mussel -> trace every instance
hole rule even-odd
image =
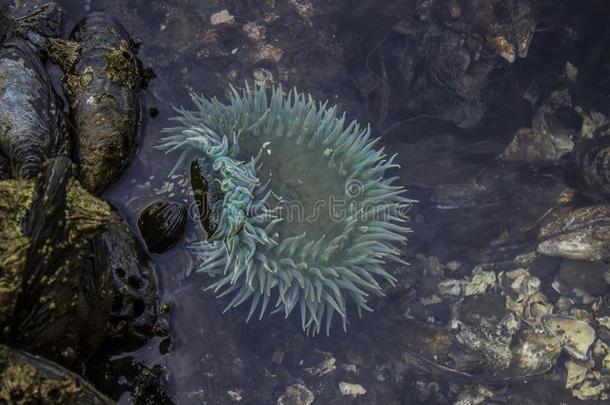
[[[67,156],[70,147],[67,127],[61,102],[54,90],[51,81],[37,52],[46,43],[42,34],[53,34],[53,27],[58,28],[56,23],[49,24],[46,20],[39,24],[48,26],[40,31],[33,30],[42,15],[49,17],[56,8],[48,7],[37,11],[32,16],[24,17],[17,21],[11,20],[5,15],[5,24],[2,34],[6,39],[0,46],[0,178],[17,178],[32,179],[40,172],[42,164],[46,159],[62,154]]]
[[[82,185],[90,192],[98,194],[107,189],[118,177],[130,162],[135,151],[140,113],[139,97],[140,83],[140,64],[136,57],[137,46],[121,23],[106,13],[96,12],[90,14],[78,23],[70,35],[70,41],[54,41],[51,53],[53,59],[61,64],[66,74],[63,79],[63,88],[69,102],[71,119],[74,125],[75,143],[75,159],[80,167]]]
[[[145,208],[141,213],[138,220],[138,225],[143,238],[149,251],[153,253],[162,253],[167,251],[176,245],[180,240],[184,234],[187,224],[187,210],[183,205],[161,201],[157,201]]]

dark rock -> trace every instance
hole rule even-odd
[[[159,303],[157,281],[155,271],[155,267],[125,224],[121,224],[101,235],[103,244],[107,247],[112,268],[113,286],[115,293],[108,330],[108,336],[114,347],[119,347],[124,350],[136,349],[156,333],[159,311]]]
[[[563,259],[560,268],[558,276],[561,282],[567,286],[573,288],[579,288],[594,296],[601,296],[607,291],[608,285],[605,279],[604,275],[608,268],[606,264],[599,262],[582,261],[567,259]]]

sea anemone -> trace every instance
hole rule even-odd
[[[412,202],[404,196],[405,188],[394,184],[396,177],[384,178],[386,171],[397,166],[395,156],[387,157],[383,150],[373,148],[378,139],[370,139],[370,128],[361,129],[355,121],[345,126],[345,115],[337,118],[336,107],[330,108],[295,90],[285,96],[281,88],[274,89],[269,97],[264,87],[251,89],[247,84],[241,95],[233,87],[229,105],[191,94],[196,111],[177,110],[179,126],[163,130],[168,134],[160,147],[169,151],[182,150],[177,167],[189,156],[209,159],[224,196],[218,227],[206,242],[197,243],[192,250],[204,258],[198,271],[218,278],[209,288],[221,295],[234,294],[226,310],[250,300],[249,320],[260,306],[260,319],[265,314],[270,300],[277,299],[273,312],[283,311],[287,318],[298,306],[303,329],[316,335],[324,322],[328,334],[335,311],[339,313],[346,329],[348,299],[354,302],[360,316],[363,309],[370,311],[367,301],[368,293],[383,294],[377,278],[393,283],[397,280],[382,267],[388,260],[405,264],[396,245],[406,243],[405,213]]]

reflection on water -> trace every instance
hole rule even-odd
[[[192,205],[186,167],[171,173],[177,156],[157,150],[162,128],[172,126],[173,106],[190,106],[189,91],[225,98],[229,83],[262,82],[295,86],[319,99],[327,99],[363,123],[369,122],[390,153],[399,153],[401,180],[419,204],[410,212],[414,233],[404,253],[412,267],[394,269],[400,284],[374,303],[375,312],[353,320],[346,334],[336,327],[331,337],[306,338],[293,318],[285,321],[279,314],[258,322],[244,323],[246,307],[222,313],[226,302],[201,291],[209,280],[191,273],[195,264],[186,246],[205,235],[196,222],[191,221],[185,238],[173,251],[152,257],[158,267],[161,301],[169,305],[170,339],[154,338],[136,352],[111,355],[113,364],[130,357],[158,370],[164,390],[176,403],[275,403],[291,385],[302,384],[315,394],[317,404],[348,403],[348,398],[337,389],[339,383],[360,384],[367,394],[354,394],[361,403],[450,403],[460,399],[475,404],[490,398],[507,403],[574,401],[568,390],[559,389],[565,377],[546,377],[531,384],[520,376],[546,373],[560,354],[540,359],[539,368],[524,370],[510,361],[523,355],[510,344],[528,337],[521,333],[507,334],[512,325],[504,306],[507,294],[521,305],[533,295],[502,288],[493,272],[515,270],[514,257],[533,252],[537,227],[550,210],[560,206],[567,189],[578,186],[567,158],[557,157],[550,165],[508,164],[498,159],[519,128],[537,128],[534,114],[559,88],[571,91],[570,107],[540,112],[552,133],[558,119],[568,129],[581,126],[574,105],[607,107],[608,73],[607,32],[603,2],[563,1],[548,3],[518,0],[508,2],[391,0],[382,4],[374,1],[257,0],[167,1],[62,0],[69,29],[90,10],[104,10],[121,19],[133,37],[143,40],[139,58],[157,74],[142,96],[143,119],[138,151],[129,169],[105,196],[123,215],[133,231],[137,229],[137,213],[158,198]],[[451,352],[446,331],[456,316],[456,301],[469,287],[471,291],[493,291],[489,312],[478,318],[480,329],[461,318],[463,329],[457,336],[471,351]],[[106,366],[108,382],[94,370],[90,374],[110,393],[119,397],[127,381],[154,379],[136,368]],[[560,298],[550,287],[559,266],[540,259],[527,267],[543,284],[540,290],[556,304]],[[564,70],[568,61],[579,67],[578,81],[572,83]],[[498,374],[488,361],[502,357],[508,363]],[[468,342],[473,339],[485,346],[478,352]],[[426,377],[413,372],[421,368],[431,372]],[[496,384],[486,388],[478,384],[495,379]],[[151,108],[160,111],[154,119],[148,113]],[[422,328],[407,322],[428,322]],[[121,402],[130,402],[125,392]]]

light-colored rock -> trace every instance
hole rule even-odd
[[[229,25],[233,25],[235,21],[235,17],[234,16],[230,14],[228,10],[224,9],[211,15],[210,19],[210,23],[214,26]]]
[[[588,367],[584,364],[578,362],[568,361],[564,364],[567,371],[566,385],[565,386],[568,390],[583,382],[586,378],[588,371]]]
[[[277,405],[309,405],[313,403],[315,398],[314,394],[305,386],[301,384],[295,384],[287,387],[286,391],[277,401]]]
[[[306,368],[305,372],[311,376],[320,377],[328,374],[332,372],[336,369],[336,360],[331,353],[325,352],[318,352],[324,355],[324,359],[321,363],[314,367]]]
[[[366,390],[362,385],[358,384],[353,384],[345,382],[340,382],[339,385],[339,389],[342,395],[344,396],[357,397],[366,394]]]
[[[578,360],[584,361],[589,358],[589,349],[595,340],[595,330],[585,322],[569,317],[558,315],[551,315],[541,319],[545,329],[556,338],[561,343],[564,350],[573,357]]]
[[[496,282],[496,274],[491,271],[483,271],[479,266],[473,270],[473,274],[472,278],[464,287],[464,295],[467,296],[473,295],[484,294],[489,287],[493,286]]]

